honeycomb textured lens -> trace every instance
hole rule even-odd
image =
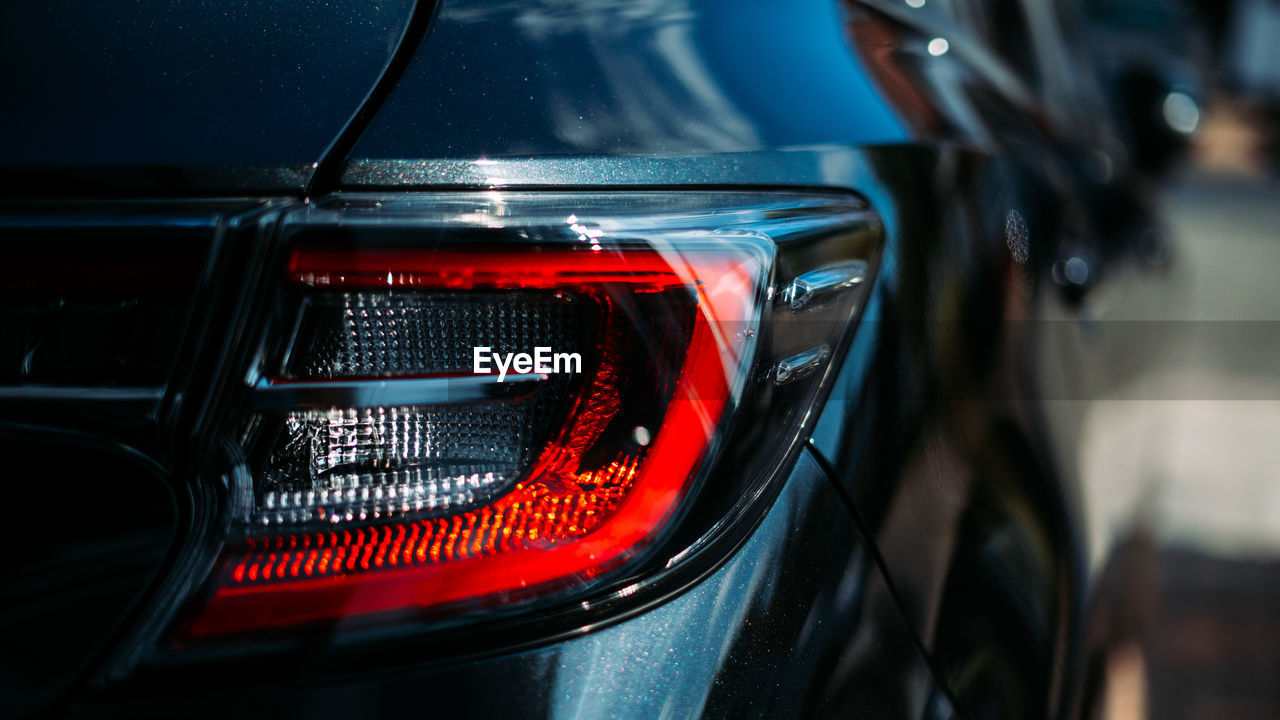
[[[509,490],[529,467],[559,417],[571,379],[562,373],[541,384],[532,396],[515,403],[485,403],[412,407],[342,408],[292,411],[284,415],[264,466],[258,472],[255,521],[265,525],[373,520],[414,513],[424,517],[466,510]],[[383,378],[473,374],[474,346],[488,346],[496,353],[528,353],[539,346],[579,352],[584,325],[582,303],[565,293],[538,292],[494,293],[462,291],[374,291],[318,293],[304,309],[289,374],[298,379]]]
[[[291,371],[298,378],[324,378],[350,376],[375,377],[471,372],[475,346],[487,346],[500,353],[530,352],[536,347],[549,347],[561,352],[577,351],[582,326],[576,303],[568,295],[547,293],[403,292],[338,293],[318,298],[308,310],[300,336],[307,344]]]
[[[509,487],[529,465],[547,427],[551,426],[556,403],[550,393],[540,393],[540,397],[510,405],[477,404],[423,408],[372,408],[290,412],[285,420],[284,430],[269,465],[258,506],[263,524],[377,519],[412,512],[449,512],[486,501]]]

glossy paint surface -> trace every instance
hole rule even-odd
[[[308,166],[319,159],[367,96],[398,43],[415,2],[408,0],[257,3],[243,0],[220,2],[153,0],[106,4],[17,0],[0,8],[0,83],[5,89],[5,111],[0,114],[0,166],[166,166],[205,165]]]
[[[1037,306],[1053,302],[1058,290],[1045,271],[1055,219],[1047,214],[1048,199],[1012,160],[960,153],[880,152],[876,167],[897,169],[883,174],[883,210],[895,256],[881,275],[832,396],[813,432],[812,445],[828,460],[884,560],[904,610],[964,705],[1000,716],[1039,715],[1052,712],[1055,666],[1070,650],[1060,635],[1072,619],[1085,583],[1076,572],[1076,542],[1071,536],[1070,481],[1051,460],[1035,401],[1042,396],[1061,398],[1061,378],[1042,372],[1035,354],[1040,335],[1072,332],[1071,325],[1042,322]]]
[[[351,155],[356,159],[487,158],[546,155],[706,154],[854,141],[870,145],[899,142],[907,137],[901,122],[877,91],[841,35],[841,5],[823,0],[804,0],[788,3],[673,0],[639,3],[580,0],[494,3],[456,0],[442,4],[429,34],[403,78]]]

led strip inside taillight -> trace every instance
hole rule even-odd
[[[579,245],[426,251],[297,246],[290,253],[286,280],[303,294],[324,290],[361,291],[559,292],[589,298],[601,308],[592,357],[563,421],[518,480],[457,513],[404,502],[399,510],[358,522],[316,523],[249,529],[245,539],[224,551],[208,601],[188,626],[190,636],[203,636],[465,602],[490,602],[601,574],[635,555],[654,539],[687,492],[701,461],[707,456],[730,397],[741,386],[770,261],[757,242],[702,241],[677,250],[640,245],[603,249]],[[265,406],[280,411],[301,398],[314,405],[329,390],[377,392],[387,408],[397,408],[398,398],[434,399],[432,387],[459,387],[442,395],[442,407],[463,396],[490,403],[521,403],[520,390],[504,397],[490,378],[335,378],[303,382],[271,377],[261,383]],[[613,447],[630,398],[640,396],[625,370],[637,361],[612,339],[625,336],[675,348],[669,359],[650,358],[656,385],[652,396],[667,398],[655,428],[637,426],[637,441]],[[637,311],[637,299],[652,303],[668,297],[691,315],[684,318]]]

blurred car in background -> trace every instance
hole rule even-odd
[[[1045,401],[1082,399],[1076,356],[1089,350],[1084,298],[1167,261],[1148,187],[1171,143],[1144,144],[1152,116],[1185,130],[1191,109],[1168,103],[1185,81],[1159,57],[1134,61],[1120,22],[1066,2],[925,0],[763,2],[547,0],[515,3],[390,1],[221,6],[144,2],[114,9],[19,3],[0,11],[8,108],[0,120],[7,264],[0,307],[0,443],[13,464],[0,681],[11,715],[397,715],[408,712],[487,717],[1085,717],[1108,695],[1103,669],[1141,592],[1142,545],[1122,508],[1113,527],[1085,527],[1090,498],[1073,463],[1080,428],[1046,416]],[[510,376],[473,372],[479,346],[509,357],[541,348],[582,358],[577,374],[527,367]],[[1114,65],[1099,67],[1090,39],[1106,27]],[[1138,66],[1151,71],[1157,91],[1125,91]]]
[[[1132,153],[1132,162],[1147,173],[1160,174],[1189,149],[1191,136],[1198,129],[1206,96],[1209,44],[1204,28],[1195,21],[1194,8],[1181,0],[1125,0],[1121,2],[1090,0],[1085,3],[1091,45],[1095,50],[1110,105],[1115,111],[1122,144]]]

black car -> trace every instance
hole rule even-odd
[[[1121,536],[1090,547],[1072,455],[1076,429],[1046,418],[1046,401],[1080,399],[1067,347],[1078,348],[1088,293],[1152,262],[1143,180],[1124,156],[1072,2],[600,0],[140,3],[9,3],[0,13],[4,110],[1,114],[0,449],[7,461],[0,679],[4,715],[582,717],[1071,717],[1087,715],[1106,692],[1099,669],[1124,624],[1110,621],[1127,590],[1099,581]]]

